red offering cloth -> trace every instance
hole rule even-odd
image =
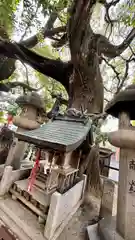
[[[37,170],[39,169],[40,163],[39,164],[41,153],[40,149],[38,149],[35,163],[30,175],[28,186],[27,192],[28,191],[29,193],[32,189],[32,187],[35,181],[36,177]]]
[[[9,114],[8,114],[7,120],[8,122],[8,126],[11,122],[12,124],[13,116]]]

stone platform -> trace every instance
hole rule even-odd
[[[23,204],[20,204],[20,201],[17,201],[17,200],[14,201],[11,199],[11,196],[8,197],[6,200],[2,199],[0,200],[0,216],[2,220],[7,226],[10,226],[11,229],[20,240],[45,240],[46,238],[47,240],[56,240],[60,235],[63,230],[70,220],[71,220],[72,217],[77,210],[80,206],[83,200],[83,197],[84,197],[85,184],[86,184],[86,176],[84,175],[81,181],[76,184],[76,185],[63,194],[60,194],[61,193],[55,192],[52,194],[48,212],[45,225],[43,223],[42,226],[39,224],[39,222],[37,221],[37,214],[35,215],[32,212],[35,212],[35,211],[32,211],[29,210],[31,208],[28,206],[28,204],[25,204],[25,202],[24,201],[22,201],[22,198],[20,199],[18,195],[16,196]],[[17,181],[16,184],[18,188],[20,188],[23,192],[26,189],[26,180]],[[35,197],[35,200],[38,200],[39,201],[39,198],[37,199],[37,197],[39,197],[39,191],[35,191],[35,188],[32,196]],[[24,204],[27,208],[26,208],[23,210],[23,204]],[[42,201],[43,201],[43,198],[42,198]]]
[[[50,203],[51,195],[49,194],[45,194],[45,192],[41,189],[33,185],[33,187],[30,193],[27,192],[28,184],[29,180],[27,179],[22,179],[24,180],[17,181],[13,184],[9,191],[12,195],[12,197],[14,200],[18,200],[20,201],[35,213],[38,217],[39,222],[45,222],[46,218],[47,218],[48,210]]]

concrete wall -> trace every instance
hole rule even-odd
[[[73,215],[79,207],[82,202],[84,196],[84,192],[86,183],[86,176],[84,175],[82,180],[79,182],[73,187],[65,193],[63,194],[61,194],[57,192],[53,193],[51,198],[51,202],[47,219],[44,233],[45,237],[49,240],[55,240],[62,231],[69,221]]]

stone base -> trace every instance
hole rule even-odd
[[[10,227],[12,232],[17,235],[20,240],[56,240],[64,229],[74,214],[80,206],[83,200],[85,187],[86,183],[86,177],[84,174],[82,180],[69,190],[63,194],[56,192],[52,194],[50,206],[45,226],[44,233],[42,231],[43,229],[38,225],[37,217],[20,203],[9,198],[0,201],[0,217],[5,224]]]
[[[83,175],[83,177],[81,181],[79,182],[73,187],[63,194],[57,193],[59,192],[54,192],[51,197],[51,201],[49,210],[46,222],[44,234],[47,240],[56,240],[64,229],[74,214],[80,206],[82,204],[84,197],[84,192],[86,184],[86,175]]]
[[[103,219],[99,222],[98,229],[99,234],[101,239],[104,240],[125,240],[117,233],[116,228],[116,217],[109,217],[104,219]]]
[[[98,232],[98,223],[91,225],[87,227],[87,239],[90,240],[100,240],[100,238]]]

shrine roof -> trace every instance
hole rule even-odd
[[[107,105],[105,109],[105,113],[106,112],[111,115],[117,118],[119,118],[119,114],[122,112],[126,112],[129,113],[130,119],[133,120],[135,119],[135,113],[134,109],[135,105],[135,84],[131,84],[133,85],[130,85],[124,90],[120,92],[116,95],[114,97]]]
[[[18,139],[24,141],[31,143],[39,147],[48,149],[52,149],[60,151],[69,152],[74,150],[80,146],[86,138],[86,137],[90,131],[91,127],[91,121],[88,119],[75,119],[67,117],[65,118],[56,118],[55,120],[51,121],[44,125],[43,125],[38,129],[30,131],[23,132],[16,132],[15,134]]]

